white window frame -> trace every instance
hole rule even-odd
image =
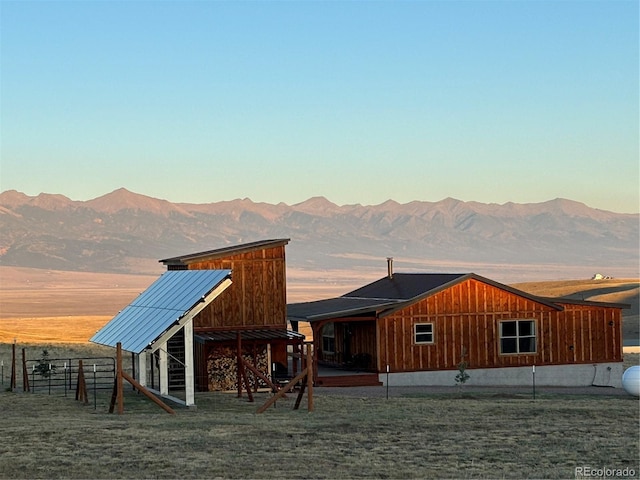
[[[532,355],[537,353],[538,341],[538,329],[536,319],[524,318],[522,319],[507,319],[499,321],[499,337],[498,339],[500,355]],[[520,339],[530,339],[534,339],[534,351],[520,351]],[[503,335],[503,325],[508,322],[516,322],[516,331],[515,335],[509,335],[507,336]],[[515,340],[516,351],[512,352],[503,352],[503,339],[510,339]],[[533,325],[533,334],[524,335],[520,334],[520,322],[526,322]]]
[[[414,323],[414,343],[417,345],[424,345],[433,344],[435,335],[434,332],[434,323],[430,322],[424,322],[420,323]],[[422,327],[425,326],[430,326],[430,332],[418,332],[418,327]],[[430,340],[423,340],[419,341],[418,338],[419,335],[430,335]]]

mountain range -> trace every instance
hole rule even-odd
[[[286,259],[289,267],[308,271],[353,270],[386,270],[386,257],[394,257],[396,267],[405,271],[472,271],[501,280],[516,280],[566,278],[602,273],[609,275],[637,277],[639,261],[639,215],[616,213],[592,208],[566,198],[531,204],[489,204],[462,201],[451,198],[436,202],[417,201],[401,204],[391,200],[378,205],[337,205],[322,197],[315,197],[294,205],[259,203],[246,199],[200,204],[175,203],[131,192],[123,188],[89,201],[75,201],[57,193],[32,196],[13,190],[0,193],[0,265],[6,265],[65,270],[130,273],[153,273],[163,271],[158,259],[262,239],[290,238]]]

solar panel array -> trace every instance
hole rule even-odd
[[[91,338],[91,342],[103,345],[114,347],[120,342],[124,350],[136,353],[140,353],[204,299],[211,292],[226,279],[231,276],[231,270],[177,270],[165,272],[149,287]]]

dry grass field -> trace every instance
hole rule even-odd
[[[521,283],[512,286],[536,295],[552,297],[565,297],[577,299],[628,304],[631,308],[623,310],[623,338],[625,342],[640,346],[640,307],[640,279],[604,279],[602,280],[575,280]]]
[[[12,267],[0,267],[0,342],[39,343],[43,342],[64,343],[85,342],[117,313],[150,285],[158,277],[146,275],[126,275],[52,271]],[[513,286],[534,294],[545,296],[561,296],[570,295],[577,298],[626,303],[633,307],[623,312],[624,318],[624,338],[637,340],[640,336],[640,325],[638,309],[640,287],[637,279],[614,279],[610,280],[582,280],[522,283]],[[314,272],[288,269],[287,293],[289,302],[307,301],[341,295],[377,278],[369,272],[360,277],[349,271]]]
[[[158,276],[140,275],[99,274],[94,273],[53,271],[3,266],[0,270],[0,343],[11,343],[15,340],[19,343],[66,343],[85,342],[115,315],[153,282]],[[350,272],[332,272],[332,282],[317,281],[318,277],[314,273],[294,271],[289,272],[288,301],[295,302],[340,295],[360,285],[361,281]]]
[[[634,469],[633,478],[639,478],[638,400],[613,389],[589,395],[577,390],[572,394],[540,391],[535,399],[523,390],[475,391],[406,391],[398,387],[389,398],[367,394],[365,390],[315,388],[315,411],[308,413],[305,400],[300,411],[291,410],[296,395],[280,400],[263,414],[255,413],[270,393],[258,393],[254,404],[225,392],[196,394],[197,409],[176,408],[176,415],[168,415],[152,403],[126,386],[124,415],[108,414],[110,392],[97,392],[95,403],[91,392],[88,405],[76,401],[71,391],[66,397],[62,391],[27,393],[1,390],[2,436],[0,443],[0,478],[28,479],[37,478],[322,478],[330,479],[369,478],[575,478],[575,467]],[[76,344],[29,346],[29,357],[37,356],[40,348],[48,348],[53,357],[104,355],[103,347]],[[9,345],[0,345],[0,358],[8,358]]]

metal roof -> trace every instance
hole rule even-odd
[[[257,241],[238,245],[234,245],[217,249],[200,252],[178,256],[160,260],[158,261],[168,265],[182,265],[207,259],[214,259],[261,249],[287,244],[291,240],[285,237],[281,239],[273,239]]]
[[[305,340],[305,335],[285,329],[261,329],[259,330],[231,330],[207,332],[199,332],[195,334],[195,339],[200,342],[221,342],[236,341],[238,332],[241,334],[241,341],[262,340],[275,340],[279,339],[292,340]]]
[[[225,280],[231,276],[231,270],[178,270],[165,272],[149,287],[91,338],[91,342],[103,345],[114,347],[120,342],[123,349],[138,354],[155,341],[167,330],[201,302],[217,287]]]
[[[287,317],[294,320],[311,321],[319,321],[327,318],[344,317],[348,317],[375,313],[402,302],[398,300],[391,300],[360,298],[350,298],[345,296],[341,297],[309,302],[287,304]]]
[[[564,299],[553,299],[538,297],[480,276],[472,273],[444,274],[400,273],[394,273],[391,277],[387,276],[350,292],[340,297],[312,302],[295,303],[287,305],[287,316],[292,319],[312,322],[325,319],[346,317],[364,314],[378,313],[384,316],[388,315],[422,299],[435,294],[467,279],[474,279],[523,297],[557,310],[563,310],[561,304]]]
[[[432,274],[410,273],[395,273],[390,277],[386,276],[374,282],[357,289],[342,296],[345,297],[372,298],[381,299],[408,300],[412,299],[456,281],[468,274]]]

